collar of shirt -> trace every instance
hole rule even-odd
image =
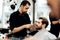
[[[20,10],[17,10],[17,14],[22,16],[28,13],[25,12],[22,12],[22,14],[18,11]]]

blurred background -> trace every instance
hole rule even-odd
[[[9,26],[9,20],[10,14],[14,12],[15,11],[17,11],[20,5],[20,3],[24,0],[0,0],[0,33],[2,29],[3,32],[1,33],[9,32],[9,28],[8,30]],[[47,1],[45,0],[28,0],[31,4],[30,8],[29,8],[28,12],[31,22],[32,25],[34,22],[35,21],[40,17],[42,17],[42,16],[47,18],[49,20],[49,17],[50,9],[47,4]],[[45,29],[50,30],[50,20],[49,23],[49,24],[47,28]]]

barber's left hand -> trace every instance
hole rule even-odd
[[[4,36],[5,34],[4,40],[8,40],[8,36],[7,35],[9,34],[5,33]]]

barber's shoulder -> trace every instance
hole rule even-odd
[[[30,14],[26,13],[27,16],[30,16],[28,15]]]
[[[11,16],[17,15],[17,11],[16,11],[12,13],[11,13],[10,17]]]

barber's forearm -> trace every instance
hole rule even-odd
[[[15,33],[20,31],[24,29],[24,26],[19,26],[21,27],[14,28],[12,31],[12,33]]]
[[[24,25],[23,25],[19,27],[13,29],[12,32],[13,33],[19,32],[20,31],[24,29],[25,28],[30,28],[30,25],[32,24],[26,24]]]

